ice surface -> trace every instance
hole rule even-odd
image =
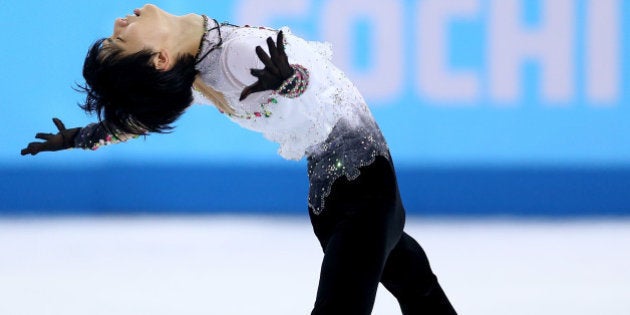
[[[65,315],[212,314],[309,314],[315,295],[319,268],[322,255],[307,218],[194,216],[190,217],[139,217],[0,220],[0,315],[31,315],[61,314]],[[442,284],[460,314],[472,315],[609,314],[630,314],[630,220],[568,221],[523,221],[437,220],[415,218],[408,220],[407,231],[423,245]],[[394,299],[381,286],[373,314],[383,315],[400,314]]]

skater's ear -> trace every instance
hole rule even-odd
[[[162,50],[154,53],[152,60],[153,65],[154,65],[156,70],[164,71],[168,70],[173,67],[172,66],[172,60],[171,54],[168,50],[164,49]]]
[[[173,50],[144,50],[131,54],[126,54],[120,45],[103,45],[108,39],[101,39],[90,48],[84,62],[83,73],[85,84],[78,86],[78,90],[86,93],[86,102],[80,106],[89,113],[97,114],[99,119],[107,121],[109,125],[126,134],[143,134],[155,132],[167,132],[173,129],[172,125],[193,102],[192,86],[198,72],[195,68],[195,56],[189,54],[175,55]]]

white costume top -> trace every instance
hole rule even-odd
[[[331,63],[332,52],[329,45],[317,42],[308,42],[291,34],[290,29],[284,28],[285,50],[291,64],[298,64],[308,69],[310,74],[308,86],[305,92],[297,98],[287,98],[271,91],[254,93],[240,103],[239,98],[243,89],[258,79],[250,74],[250,69],[263,69],[264,65],[255,53],[255,47],[260,46],[267,52],[266,38],[271,37],[275,41],[278,31],[265,28],[241,27],[223,24],[217,25],[210,22],[208,26],[209,31],[202,42],[201,56],[207,55],[198,61],[197,67],[204,83],[223,94],[230,106],[236,111],[236,115],[229,115],[230,119],[245,128],[261,133],[266,138],[279,144],[279,154],[286,159],[298,160],[307,155],[310,182],[309,205],[314,213],[318,214],[323,210],[325,197],[329,195],[332,184],[338,178],[345,175],[350,181],[359,176],[361,167],[371,164],[377,155],[390,159],[387,145],[363,98],[357,89],[339,69]],[[195,90],[195,103],[213,104]]]
[[[292,35],[288,29],[284,29],[286,43],[285,50],[291,64],[299,64],[308,69],[311,74],[307,90],[298,99],[289,99],[279,95],[272,95],[272,91],[255,93],[239,103],[239,96],[245,87],[254,83],[258,79],[250,74],[250,69],[263,69],[264,65],[255,53],[255,47],[260,46],[267,51],[266,38],[271,37],[275,40],[277,31],[262,28],[222,26],[221,30],[222,40],[221,48],[214,51],[200,62],[197,67],[205,83],[223,94],[231,107],[238,113],[229,117],[235,122],[245,128],[262,133],[264,137],[280,145],[278,152],[285,159],[300,160],[309,148],[324,141],[330,133],[339,119],[343,117],[354,124],[358,123],[360,116],[371,115],[362,97],[345,75],[330,63],[330,48],[324,44],[309,42]],[[218,32],[210,32],[203,48],[208,49],[218,41]],[[202,104],[213,104],[195,90],[195,102]],[[276,102],[268,102],[271,97]]]

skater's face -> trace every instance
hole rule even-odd
[[[146,49],[154,51],[159,51],[168,40],[172,27],[172,18],[174,16],[152,4],[148,4],[140,8],[133,11],[134,15],[128,15],[125,17],[116,19],[114,23],[114,27],[112,36],[108,38],[106,43],[115,45],[119,47],[126,53],[131,54]]]

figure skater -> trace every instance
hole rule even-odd
[[[424,251],[414,239],[403,231],[405,216],[388,147],[361,94],[342,72],[330,62],[331,54],[328,45],[304,40],[291,34],[288,29],[277,30],[220,23],[203,15],[174,16],[153,5],[148,4],[127,17],[116,19],[112,36],[97,41],[89,48],[82,72],[86,83],[79,88],[87,94],[82,108],[89,113],[96,113],[99,121],[82,128],[67,129],[59,119],[53,118],[58,133],[38,133],[35,137],[45,141],[29,143],[21,155],[75,148],[96,150],[100,146],[122,142],[135,137],[172,130],[172,123],[193,103],[213,105],[228,118],[243,127],[262,133],[266,138],[279,144],[279,154],[290,161],[307,157],[309,182],[308,208],[312,226],[324,252],[317,294],[312,314],[371,314],[379,282],[396,297],[404,314],[456,314],[431,269]]]

